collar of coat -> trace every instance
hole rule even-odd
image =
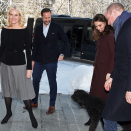
[[[121,15],[117,17],[113,24],[113,26],[115,30],[115,40],[117,40],[118,36],[123,28],[124,23],[130,18],[131,18],[131,13],[127,12],[128,11],[123,11]]]

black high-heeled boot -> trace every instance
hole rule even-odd
[[[12,99],[13,98],[8,97],[4,97],[5,101],[5,102],[7,113],[6,115],[1,122],[1,124],[3,124],[7,123],[10,118],[12,115],[11,107]]]
[[[7,123],[11,116],[12,116],[12,111],[11,113],[7,113],[3,120],[2,119],[1,124],[3,124]]]
[[[91,119],[89,119],[88,122],[87,122],[83,125],[90,125],[91,121]]]
[[[36,119],[32,111],[31,101],[29,100],[24,100],[24,102],[26,106],[26,108],[29,113],[30,118],[32,125],[32,127],[37,128],[38,126],[37,120]]]
[[[30,118],[32,125],[32,127],[37,128],[38,126],[37,120],[36,119],[34,115],[32,114],[31,113]]]

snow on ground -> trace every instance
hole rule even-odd
[[[89,92],[90,86],[92,75],[93,70],[93,66],[90,64],[78,62],[73,61],[63,60],[58,62],[57,77],[58,93],[67,94],[71,94],[73,93],[75,89],[82,89]],[[49,86],[47,77],[46,72],[44,72],[41,80],[40,87],[40,93],[49,93]]]
[[[66,59],[68,60],[59,61],[58,64],[57,75],[57,79],[58,93],[67,94],[71,94],[73,93],[75,89],[82,89],[89,92],[90,88],[91,81],[93,70],[93,66],[92,64],[88,64],[88,62],[81,62],[81,60],[77,61],[73,61]],[[40,93],[49,93],[49,85],[47,76],[46,71],[44,71],[42,77],[40,84]],[[1,89],[1,83],[0,85],[0,91]]]
[[[84,65],[80,65],[76,67],[68,74],[70,75],[69,80],[70,84],[70,88],[74,91],[74,89],[82,89],[88,92],[90,91],[90,87],[92,75],[92,70],[93,70],[91,66]],[[72,92],[71,90],[70,92]]]

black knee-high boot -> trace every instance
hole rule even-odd
[[[38,124],[34,115],[32,111],[31,101],[29,100],[24,100],[25,105],[29,113],[29,114],[31,121],[33,127],[36,128],[37,128]]]
[[[7,123],[9,119],[12,115],[11,107],[12,99],[13,98],[7,97],[3,98],[5,99],[5,103],[7,111],[7,113],[3,120],[2,119],[1,124],[3,124]]]

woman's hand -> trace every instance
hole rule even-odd
[[[107,73],[106,78],[107,81],[109,79],[111,74],[109,73]]]
[[[104,88],[105,86],[105,90],[109,91],[111,89],[112,81],[114,79],[110,78],[105,82]]]
[[[32,70],[27,70],[27,74],[26,77],[29,78],[30,78],[32,74]]]

